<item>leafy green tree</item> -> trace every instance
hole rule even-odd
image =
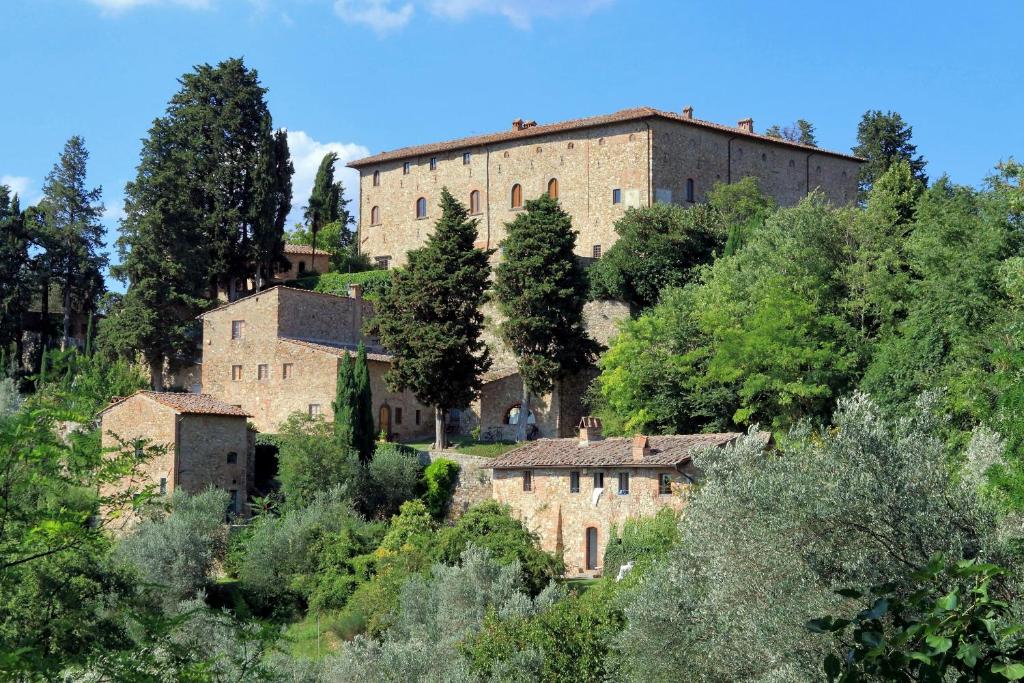
[[[434,518],[438,520],[443,519],[448,509],[452,494],[457,484],[460,467],[458,463],[449,459],[439,458],[434,460],[425,468],[424,479],[426,490],[424,494],[424,501]]]
[[[723,255],[734,255],[762,228],[767,220],[775,211],[777,207],[774,199],[763,192],[756,177],[746,176],[736,183],[716,183],[708,194],[708,204],[718,211],[727,234]]]
[[[469,219],[465,207],[444,188],[441,195],[441,215],[423,247],[409,252],[407,267],[393,272],[391,286],[380,302],[374,322],[382,344],[394,353],[395,359],[387,375],[388,382],[397,390],[410,390],[420,402],[435,407],[435,448],[443,450],[447,445],[444,416],[450,409],[467,406],[479,395],[482,375],[491,365],[487,347],[480,337],[485,323],[481,307],[485,300],[490,269],[488,259],[491,252],[475,248],[478,220]]]
[[[367,465],[366,507],[374,517],[389,519],[398,512],[402,503],[415,497],[421,470],[418,453],[415,449],[397,444],[386,443],[376,445],[373,457]]]
[[[917,154],[917,146],[911,142],[912,129],[897,112],[890,111],[884,113],[878,109],[865,112],[858,126],[857,137],[858,144],[852,148],[853,154],[865,160],[860,169],[859,184],[862,199],[865,199],[873,184],[896,162],[904,161],[909,164],[913,177],[923,185],[927,185],[928,179],[924,169],[926,164],[924,158]]]
[[[699,266],[710,263],[716,253],[723,245],[725,236],[718,212],[706,204],[685,208],[671,204],[655,204],[649,207],[631,208],[614,224],[619,239],[589,271],[592,295],[598,298],[614,298],[623,300],[639,310],[656,304],[664,288],[684,285],[692,280]]]
[[[357,452],[347,445],[339,442],[334,436],[333,427],[321,419],[311,418],[301,413],[293,413],[282,427],[279,434],[279,467],[278,476],[286,504],[290,509],[308,506],[317,494],[337,486],[343,487],[352,500],[359,494],[362,473]]]
[[[108,263],[103,251],[103,227],[100,221],[104,210],[100,188],[88,189],[86,185],[87,164],[89,155],[82,138],[74,135],[66,143],[59,159],[45,179],[40,207],[45,223],[45,263],[51,274],[52,281],[59,283],[61,289],[63,324],[61,350],[65,349],[70,341],[73,307],[84,312],[92,311],[103,291],[103,270]]]
[[[633,571],[641,572],[666,555],[671,548],[678,543],[680,515],[670,508],[663,508],[653,517],[643,517],[627,519],[620,530],[613,526],[606,547],[602,567],[603,574],[607,577],[616,577],[622,566],[633,563]]]
[[[344,198],[342,182],[334,180],[334,168],[339,156],[334,152],[328,152],[323,158],[316,174],[312,191],[304,211],[304,217],[307,223],[311,239],[310,243],[315,253],[318,233],[328,224],[339,223],[338,243],[332,246],[338,249],[350,247],[353,240],[347,227],[353,223],[353,219],[346,207],[350,200]]]
[[[536,535],[530,531],[517,519],[512,516],[510,508],[493,501],[487,501],[471,507],[457,520],[454,526],[444,528],[439,532],[436,543],[437,558],[445,564],[456,564],[464,551],[471,546],[487,549],[499,563],[506,564],[517,561],[522,570],[524,583],[533,594],[537,594],[562,573],[564,567],[561,559],[539,549]]]
[[[776,124],[766,129],[764,134],[767,136],[816,147],[817,143],[815,135],[815,128],[813,124],[806,120],[802,119],[798,119],[793,124],[782,127]]]
[[[523,388],[516,440],[525,441],[531,395],[541,395],[551,390],[557,380],[580,370],[593,360],[600,347],[587,333],[583,312],[588,288],[586,277],[574,253],[577,232],[572,229],[571,218],[554,199],[545,194],[535,200],[527,201],[525,209],[508,225],[506,238],[502,243],[503,260],[497,268],[494,290],[504,320],[500,324],[500,334],[517,359]]]

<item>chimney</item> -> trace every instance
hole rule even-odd
[[[649,455],[651,451],[648,437],[644,435],[637,435],[633,438],[632,447],[632,460],[635,462],[643,461],[644,457]]]
[[[348,286],[348,297],[355,299],[361,299],[362,297],[363,285],[356,283],[350,283]]]
[[[738,124],[739,129],[752,134],[754,133],[753,119],[749,117],[739,121]]]
[[[602,424],[599,418],[591,416],[585,416],[580,420],[579,427],[579,445],[582,447],[588,446],[591,442],[595,442],[602,439]]]
[[[517,131],[523,129],[523,119],[519,118],[512,121],[512,130]]]
[[[682,114],[684,119],[693,120],[694,107],[689,105],[682,109]]]

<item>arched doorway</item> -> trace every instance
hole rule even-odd
[[[596,570],[598,565],[598,533],[596,527],[589,527],[586,529],[585,556],[585,566],[588,571]]]
[[[391,433],[391,409],[389,405],[384,404],[379,408],[378,433],[383,433],[387,439],[390,439]]]

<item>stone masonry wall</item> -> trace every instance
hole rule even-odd
[[[176,483],[181,489],[191,493],[197,493],[211,486],[230,492],[236,491],[239,503],[239,512],[244,515],[248,514],[247,500],[249,487],[248,476],[248,461],[254,454],[249,452],[249,439],[246,418],[230,416],[184,414],[179,417],[178,443],[180,480]],[[235,463],[228,463],[228,453],[235,453]]]
[[[425,467],[438,458],[456,461],[460,467],[457,483],[453,493],[446,520],[452,522],[462,515],[469,507],[491,499],[492,495],[492,481],[491,470],[488,466],[490,458],[451,452],[431,452],[421,452],[421,461]]]
[[[127,487],[140,488],[145,485],[152,484],[158,487],[161,479],[166,479],[168,493],[172,492],[177,484],[175,476],[176,412],[142,395],[135,395],[109,408],[101,417],[101,444],[104,449],[118,448],[118,441],[115,435],[125,441],[144,439],[148,441],[148,446],[162,446],[165,450],[160,456],[149,459],[140,466],[138,477],[104,488],[101,493],[108,495],[116,490],[122,490]]]

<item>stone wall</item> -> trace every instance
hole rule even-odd
[[[446,518],[446,522],[453,522],[470,507],[492,498],[492,483],[491,470],[488,466],[490,458],[451,452],[421,452],[421,461],[425,466],[437,459],[448,459],[456,462],[460,465],[459,475]]]
[[[178,441],[178,487],[190,493],[197,493],[211,486],[227,491],[237,496],[239,513],[246,516],[249,512],[247,502],[249,489],[248,464],[255,454],[249,450],[249,437],[246,418],[241,417],[214,415],[185,414],[179,416]],[[234,462],[229,462],[229,453],[234,453]]]
[[[158,446],[164,449],[163,454],[148,460],[140,466],[137,477],[125,480],[102,490],[103,495],[129,487],[138,488],[147,484],[159,485],[160,479],[165,479],[169,494],[177,484],[175,463],[177,435],[176,414],[174,410],[141,395],[134,395],[106,410],[101,417],[101,444],[104,449],[116,449],[119,445],[118,438],[128,442],[139,439],[148,440],[148,446]]]
[[[510,505],[514,514],[532,531],[538,534],[543,548],[550,552],[561,554],[565,562],[567,575],[573,576],[599,573],[606,545],[612,528],[620,530],[626,519],[654,515],[662,508],[683,509],[691,486],[683,475],[673,470],[638,467],[601,469],[580,468],[580,493],[570,493],[570,470],[559,468],[537,468],[532,470],[532,491],[523,491],[523,471],[496,470],[493,475],[493,497],[499,502]],[[597,548],[598,568],[595,572],[586,570],[586,534],[589,527],[597,528]],[[671,472],[673,480],[673,494],[659,494],[658,477],[662,472]],[[619,472],[629,472],[629,494],[620,496],[617,491]],[[605,489],[595,497],[594,472],[603,472]]]
[[[315,258],[310,254],[285,253],[285,257],[289,263],[289,267],[274,273],[273,280],[278,281],[286,281],[295,279],[308,274],[313,270],[321,274],[330,272],[330,254],[317,250]],[[304,263],[304,269],[299,266]]]

